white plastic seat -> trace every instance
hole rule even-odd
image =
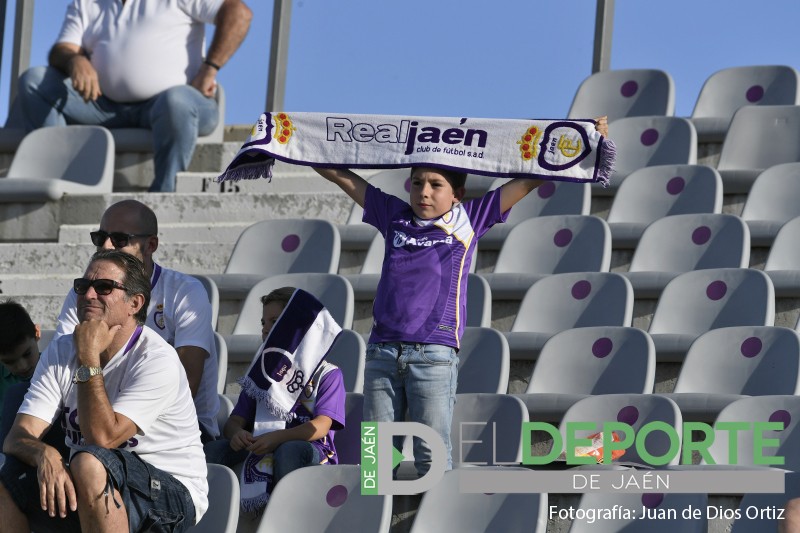
[[[531,419],[559,422],[566,411],[578,401],[591,395],[632,393],[639,394],[652,393],[655,376],[655,348],[648,334],[641,329],[629,327],[586,327],[566,330],[555,334],[544,345],[529,380],[525,394],[515,394],[526,403]]]
[[[606,70],[594,73],[583,81],[576,92],[568,114],[568,118],[589,119],[604,115],[611,121],[625,117],[659,115],[674,115],[675,91],[673,79],[668,72],[655,69],[625,69],[623,70]]]
[[[785,223],[778,232],[768,254],[764,270],[773,282],[776,296],[782,298],[793,298],[800,297],[800,247],[798,243],[800,239],[800,215]]]
[[[693,270],[716,268],[745,268],[749,266],[750,254],[749,228],[740,217],[729,214],[700,213],[668,216],[654,221],[645,229],[634,253],[628,272],[621,273],[630,280],[637,298],[657,298],[668,282],[681,273]]]
[[[561,215],[530,218],[517,224],[508,235],[501,249],[493,273],[480,274],[490,285],[493,299],[521,299],[534,282],[547,275],[571,272],[603,272],[609,270],[611,258],[611,235],[607,223],[601,218],[591,215]]]
[[[773,285],[770,279],[763,271],[746,268],[723,268],[690,271],[677,276],[666,285],[659,299],[648,330],[656,347],[657,362],[682,362],[692,342],[703,333],[716,328],[738,326],[773,326],[775,316],[775,301]]]
[[[238,478],[231,469],[223,465],[207,464],[207,478],[209,489],[208,499],[209,507],[200,522],[186,530],[192,533],[235,533],[237,529],[240,506],[240,484]]]
[[[734,113],[743,106],[788,105],[800,105],[800,74],[795,68],[784,65],[755,65],[726,68],[715,72],[707,78],[699,93],[691,118],[698,134],[698,140],[702,143],[719,143],[723,141]]]
[[[207,293],[209,301],[211,305],[211,327],[216,330],[219,312],[219,291],[214,281],[206,275],[195,274],[191,276],[201,281]]]
[[[216,353],[217,357],[218,369],[217,392],[224,395],[227,378],[228,358],[228,352],[227,345],[223,336],[215,331],[214,334]]]
[[[722,181],[716,169],[702,165],[657,165],[634,170],[621,184],[615,195],[607,218],[612,238],[613,249],[626,249],[635,248],[647,225],[662,217],[681,214],[700,213],[720,213],[722,208]]]
[[[217,422],[220,435],[224,435],[224,427],[234,408],[234,403],[232,399],[223,393],[218,393],[219,405],[219,409],[217,415]]]
[[[787,472],[784,476],[784,493],[746,493],[740,501],[739,510],[741,518],[734,521],[731,533],[763,533],[769,531],[776,531],[778,527],[778,512],[784,508],[788,500],[800,497],[800,474],[793,472]],[[757,512],[758,516],[754,515],[753,510]]]
[[[111,193],[113,188],[114,154],[114,140],[107,129],[99,126],[74,125],[40,128],[32,131],[24,137],[16,151],[5,178],[0,179],[0,203],[40,203],[59,200],[64,194],[98,195]]]
[[[346,392],[345,403],[345,428],[335,432],[334,439],[339,464],[350,464],[357,465],[361,463],[361,423],[363,420],[363,404],[364,402],[363,393],[357,392]]]
[[[510,332],[504,333],[509,343],[512,359],[536,359],[546,341],[557,332],[578,327],[605,326],[630,326],[633,312],[633,290],[629,281],[618,273],[602,272],[561,273],[547,276],[534,283],[524,296]]]
[[[510,353],[506,339],[501,333],[494,329],[486,327],[467,327],[464,331],[458,356],[459,360],[457,393],[506,393],[508,387],[510,363]]]
[[[800,163],[785,163],[769,167],[756,177],[754,182],[745,202],[741,216],[749,226],[751,234],[751,241],[753,246],[771,246],[778,232],[785,223],[800,215]]]
[[[341,369],[343,375],[344,387],[346,392],[363,392],[364,370],[365,360],[366,344],[362,335],[350,329],[343,329],[332,345],[326,360],[327,361],[336,365]]]
[[[717,167],[722,178],[725,194],[747,194],[759,174],[772,166],[783,163],[800,162],[800,106],[790,105],[776,105],[774,106],[745,106],[736,111],[730,124],[722,149]]]

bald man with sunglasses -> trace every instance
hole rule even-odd
[[[90,238],[98,250],[115,249],[133,255],[143,262],[151,281],[151,296],[145,323],[175,348],[185,369],[197,412],[203,444],[220,436],[216,418],[219,407],[217,392],[218,370],[210,303],[204,287],[195,277],[159,266],[152,258],[159,245],[157,217],[149,207],[135,200],[124,200],[110,206],[102,216],[99,230],[90,233]],[[78,322],[76,291],[70,291],[60,312],[55,338],[71,333]]]

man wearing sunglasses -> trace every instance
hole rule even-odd
[[[102,216],[99,230],[89,233],[93,243],[99,251],[115,249],[133,255],[143,262],[151,283],[151,295],[145,323],[176,349],[186,372],[194,400],[202,436],[204,443],[216,439],[219,434],[216,418],[219,407],[217,388],[218,370],[210,303],[204,287],[196,278],[161,266],[154,262],[153,255],[158,247],[158,227],[156,215],[149,207],[135,200],[124,200],[110,206]],[[59,317],[55,338],[71,333],[78,322],[77,297],[74,291],[70,291],[64,303]]]
[[[208,506],[206,467],[195,410],[186,376],[174,348],[145,324],[151,284],[141,260],[118,250],[97,251],[83,276],[74,281],[80,322],[71,334],[53,341],[41,357],[28,392],[2,448],[7,457],[0,471],[0,532],[23,531],[184,531],[200,520]],[[52,424],[63,422],[70,454],[67,462],[57,450],[40,440]]]

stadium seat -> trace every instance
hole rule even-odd
[[[497,224],[492,227],[480,239],[480,250],[500,250],[507,236],[516,224],[526,219],[541,216],[566,215],[590,215],[591,188],[588,183],[573,183],[550,181],[544,181],[537,189],[527,195],[512,208],[505,223]],[[491,190],[498,188],[510,180],[502,179],[495,179],[491,186]]]
[[[643,394],[653,392],[655,373],[655,348],[648,334],[641,329],[629,327],[603,327],[575,328],[556,333],[544,345],[529,380],[526,393],[516,395],[526,404],[531,419],[559,422],[567,410],[576,402],[591,395],[628,393]]]
[[[760,465],[755,462],[756,457],[783,457],[785,462],[781,465],[772,465],[778,468],[796,472],[800,471],[800,454],[796,453],[800,445],[800,431],[797,426],[800,419],[800,396],[792,395],[767,395],[742,398],[729,404],[721,411],[716,419],[715,425],[725,422],[783,422],[783,430],[758,430],[761,434],[761,438],[755,439],[752,427],[732,432],[725,430],[717,430],[717,436],[708,448],[708,453],[714,464],[721,465],[734,465],[759,468],[763,468],[767,465]],[[734,449],[729,443],[729,438],[735,438],[737,443],[735,447],[736,456],[733,462],[728,458]],[[701,459],[701,464],[709,464],[705,459]],[[770,441],[777,442],[777,446],[771,445]],[[761,450],[756,451],[756,446],[762,446]]]
[[[201,281],[207,293],[212,312],[211,321],[212,328],[216,330],[219,311],[219,291],[214,281],[206,275],[195,274],[191,276]]]
[[[800,497],[800,473],[788,472],[784,475],[784,493],[749,493],[744,495],[739,506],[740,519],[734,521],[731,533],[761,533],[777,531],[778,524],[777,520],[778,512],[764,513],[760,510],[781,510],[789,499]],[[757,518],[753,513],[754,508],[758,513]]]
[[[725,194],[747,194],[759,174],[771,166],[784,163],[800,162],[800,106],[787,105],[777,106],[743,106],[734,115],[724,142],[717,167],[722,179]]]
[[[631,281],[636,298],[658,298],[667,283],[680,273],[695,270],[714,268],[745,268],[749,266],[750,252],[749,230],[743,220],[737,216],[728,214],[701,213],[667,216],[652,222],[644,231],[634,253],[628,272],[621,273]]]
[[[693,493],[685,494],[672,492],[658,493],[654,492],[636,493],[623,493],[618,491],[589,492],[582,496],[575,515],[580,514],[585,518],[573,520],[569,533],[668,533],[678,532],[685,533],[706,533],[708,525],[705,512],[708,504],[708,495],[704,493]],[[618,518],[604,518],[589,520],[587,510],[614,509],[614,505],[624,509],[630,509],[632,513],[629,519],[620,514]],[[689,508],[703,510],[703,519],[696,519],[684,512]],[[646,507],[648,515],[642,514]],[[669,519],[661,518],[662,514]]]
[[[583,81],[576,92],[568,114],[568,118],[589,119],[604,115],[608,116],[609,122],[623,117],[658,115],[673,115],[675,102],[675,89],[672,77],[665,71],[653,69],[626,69],[624,70],[607,70],[594,73]]]
[[[793,67],[781,65],[760,65],[727,68],[717,71],[707,78],[698,96],[691,118],[698,134],[699,143],[721,143],[724,139],[732,117],[740,107],[748,105],[800,105],[800,74]]]
[[[660,218],[671,215],[698,213],[720,213],[722,208],[722,181],[716,169],[702,165],[657,165],[634,170],[622,183],[614,196],[607,220],[611,232],[613,249],[628,249],[635,248],[645,228],[652,222]]]
[[[677,276],[666,285],[658,301],[648,330],[655,344],[657,362],[682,362],[690,346],[699,335],[715,328],[738,326],[774,326],[775,308],[774,288],[769,278],[763,271],[745,268],[722,268],[690,271]]]
[[[749,226],[751,235],[751,242],[753,246],[771,246],[778,232],[784,224],[794,217],[800,216],[800,163],[785,163],[769,167],[756,177],[751,189],[747,196],[741,216]]]
[[[491,313],[492,295],[490,286],[487,281],[477,274],[469,273],[467,284],[467,308],[466,327],[491,327]]]
[[[445,472],[444,477],[433,487],[424,493],[410,531],[412,533],[440,533],[444,531],[486,533],[527,531],[533,533],[546,533],[548,518],[547,493],[465,493],[460,490],[460,475],[466,469],[462,468]],[[524,471],[527,469],[510,467],[469,467],[470,472],[509,471]]]
[[[669,398],[653,394],[603,394],[588,397],[578,401],[566,411],[560,423],[559,430],[562,436],[562,452],[565,451],[568,424],[576,422],[594,422],[595,426],[590,429],[575,429],[574,433],[577,438],[585,438],[595,433],[602,432],[604,422],[620,422],[630,425],[636,432],[650,422],[663,422],[675,429],[678,438],[682,439],[683,418],[677,404]],[[645,437],[644,446],[648,453],[655,457],[670,457],[669,465],[677,465],[680,460],[680,453],[675,453],[671,458],[668,453],[672,447],[672,441],[664,431],[652,431]],[[614,462],[658,468],[665,465],[652,465],[639,455],[638,447],[632,445],[625,450],[625,454]]]
[[[547,275],[571,272],[603,272],[609,270],[611,258],[611,237],[608,225],[603,219],[592,215],[558,215],[531,218],[518,223],[508,235],[501,249],[492,273],[479,274],[490,284],[493,299],[520,300],[533,283]]]
[[[501,333],[494,329],[486,327],[467,327],[464,331],[458,356],[459,361],[457,393],[506,393],[509,379],[510,355],[507,341]]]
[[[508,340],[512,359],[536,359],[544,344],[555,333],[571,328],[597,326],[630,326],[633,312],[633,290],[629,281],[619,273],[601,272],[556,274],[547,276],[534,283],[524,296],[510,332],[503,333]]]
[[[713,329],[699,336],[690,347],[681,368],[673,393],[665,394],[678,404],[685,418],[712,423],[723,407],[744,396],[756,396],[774,394],[800,394],[800,335],[790,328],[763,326],[739,326]]]
[[[345,400],[345,428],[334,433],[334,442],[336,447],[339,464],[348,464],[357,465],[361,463],[361,423],[363,420],[363,405],[364,399],[362,393],[351,392],[347,392]]]
[[[111,193],[113,188],[114,154],[114,141],[107,129],[97,126],[74,125],[42,128],[34,130],[25,136],[16,151],[5,178],[0,180],[0,203],[40,203],[59,200],[64,194],[98,195]]]
[[[800,247],[798,243],[800,239],[800,215],[785,223],[778,232],[768,254],[764,270],[773,283],[776,296],[782,298],[793,298],[800,297]]]
[[[214,464],[207,464],[207,476],[209,489],[208,498],[209,507],[199,523],[186,530],[192,533],[235,533],[237,529],[240,506],[240,485],[239,480],[232,470],[225,466]]]
[[[217,392],[220,394],[224,394],[226,385],[228,361],[228,354],[227,345],[223,336],[215,331],[214,334],[215,344],[218,366],[218,373]]]
[[[250,290],[243,302],[231,334],[224,337],[227,344],[229,361],[249,362],[261,343],[261,321],[263,309],[260,298],[276,289],[284,287],[294,287],[302,289],[315,296],[328,310],[339,325],[345,329],[351,329],[354,310],[353,290],[346,278],[337,274],[313,273],[296,273],[272,276],[258,282]]]
[[[615,166],[615,172],[611,177],[610,184],[607,188],[597,184],[592,184],[592,194],[598,196],[613,196],[622,182],[634,171],[649,166],[664,165],[697,164],[697,137],[693,125],[688,119],[676,117],[667,117],[649,116],[622,118],[609,124],[609,130],[617,147],[617,158]]]
[[[224,427],[234,408],[234,401],[223,393],[218,393],[219,403],[219,409],[217,415],[217,421],[220,435],[224,435]]]
[[[341,249],[352,250],[365,250],[369,248],[375,237],[379,232],[375,227],[362,222],[363,208],[354,202],[346,224],[336,225],[341,237]],[[381,171],[370,177],[367,181],[372,185],[387,193],[398,197],[404,201],[408,201],[410,188],[410,168],[401,168]]]
[[[392,516],[392,495],[362,495],[360,487],[361,469],[358,465],[339,464],[300,468],[285,476],[275,487],[258,526],[257,533],[266,533],[294,531],[301,532],[325,532],[366,531],[378,533],[389,533]]]
[[[217,284],[222,299],[243,299],[254,285],[265,278],[281,274],[298,273],[336,273],[338,269],[340,250],[340,241],[338,232],[335,226],[327,220],[315,219],[272,219],[255,223],[244,230],[239,237],[232,251],[224,273],[207,275]]]
[[[341,333],[334,342],[326,359],[327,361],[336,365],[340,368],[343,374],[344,386],[346,392],[363,392],[363,386],[366,344],[362,335],[350,329],[343,329]]]

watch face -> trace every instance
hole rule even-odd
[[[90,377],[90,371],[88,367],[82,366],[77,369],[76,375],[77,377],[77,381],[82,382],[88,381]]]

